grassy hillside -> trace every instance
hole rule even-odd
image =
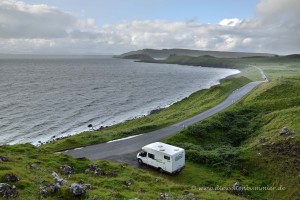
[[[116,163],[101,161],[91,163],[88,159],[75,159],[67,155],[47,153],[29,144],[23,145],[5,146],[0,147],[0,155],[4,155],[8,157],[9,161],[0,163],[0,175],[1,179],[5,174],[12,173],[17,176],[20,180],[16,182],[8,182],[9,184],[14,185],[18,188],[19,196],[15,199],[26,200],[45,199],[52,200],[63,199],[63,200],[86,199],[92,200],[105,199],[159,199],[160,195],[167,193],[172,200],[176,197],[182,199],[190,199],[190,197],[205,199],[243,199],[223,192],[201,191],[193,189],[190,185],[183,183],[176,183],[158,176],[149,174],[142,170],[131,167],[123,163]],[[41,186],[53,185],[55,182],[54,177],[50,174],[54,171],[68,183],[62,185],[59,190],[48,195],[41,195],[40,190]],[[75,197],[70,193],[69,188],[72,183],[77,183],[81,181],[87,184],[91,184],[92,188],[82,197]],[[72,166],[76,171],[68,179],[64,174],[59,168],[64,165]],[[89,164],[97,164],[105,174],[96,177],[91,170],[87,170]]]
[[[126,56],[137,54],[146,54],[154,58],[166,58],[171,55],[173,54],[184,56],[201,56],[208,55],[220,58],[234,58],[254,56],[274,56],[273,54],[261,53],[256,53],[238,52],[234,52],[214,51],[192,50],[188,49],[160,49],[162,50],[154,49],[143,49],[141,50],[133,51],[125,53],[121,55],[117,56],[122,58]]]
[[[263,85],[257,89],[250,95],[228,110],[209,119],[188,128],[180,133],[173,136],[164,141],[183,147],[187,150],[187,159],[194,163],[193,178],[198,185],[214,185],[227,186],[239,180],[243,186],[258,187],[269,186],[278,187],[283,186],[286,190],[264,191],[245,191],[245,197],[251,197],[257,199],[295,199],[300,198],[299,186],[300,180],[299,172],[300,164],[300,76],[292,76],[294,77],[277,78],[268,83]],[[287,127],[296,134],[280,136],[279,132],[283,127]],[[182,174],[178,179],[187,179],[186,175]],[[202,173],[208,169],[211,170],[211,173]],[[266,142],[259,142],[261,138],[265,138]],[[213,179],[211,174],[214,174]]]

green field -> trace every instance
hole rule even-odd
[[[9,157],[9,162],[0,162],[0,178],[9,173],[16,174],[21,180],[10,185],[16,185],[19,191],[19,199],[74,199],[69,190],[70,184],[82,180],[86,183],[92,184],[92,189],[81,199],[158,199],[160,193],[168,193],[172,199],[189,199],[187,194],[192,193],[198,199],[295,199],[300,198],[299,188],[300,178],[300,61],[298,55],[268,58],[259,57],[232,59],[217,59],[212,63],[225,62],[242,71],[239,75],[225,79],[220,84],[209,89],[196,92],[189,97],[155,114],[122,123],[99,131],[87,132],[38,147],[27,144],[0,147],[0,155]],[[150,131],[163,127],[187,118],[208,109],[222,101],[233,91],[252,80],[262,79],[257,67],[262,68],[271,81],[261,85],[247,96],[227,110],[188,128],[163,141],[186,148],[187,165],[182,173],[176,176],[161,174],[152,169],[141,170],[129,166],[125,164],[102,161],[94,162],[105,171],[107,175],[96,177],[86,170],[91,161],[84,159],[76,159],[69,156],[54,152],[66,149],[104,142],[109,140]],[[64,178],[69,182],[57,192],[51,196],[42,198],[39,194],[39,186],[48,185],[55,183],[50,171],[54,171],[63,177],[59,168],[63,165],[72,165],[75,169],[75,174],[68,178]],[[203,187],[231,187],[238,180],[242,186],[255,187],[278,187],[283,186],[284,190],[265,191],[247,190],[238,196],[229,191],[213,191],[203,190]],[[283,127],[287,127],[296,133],[286,136],[279,136],[279,132]],[[261,137],[266,138],[267,142],[259,143]],[[116,176],[108,175],[113,171],[117,172]],[[126,181],[131,181],[131,186],[126,185]],[[32,169],[32,163],[39,169]],[[38,182],[44,180],[43,184]]]

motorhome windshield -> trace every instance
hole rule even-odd
[[[146,157],[147,153],[148,152],[142,151],[139,153],[139,156],[144,157]]]

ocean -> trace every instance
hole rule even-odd
[[[168,106],[188,96],[194,92],[218,84],[220,79],[239,72],[238,70],[161,64],[142,63],[129,60],[119,59],[107,56],[18,56],[0,55],[0,144],[6,144],[27,143],[38,144],[38,141],[45,142],[54,137],[62,137],[75,134],[89,130],[88,125],[93,124],[94,128],[111,125],[148,114],[152,110]]]

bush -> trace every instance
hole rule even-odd
[[[186,150],[186,159],[196,163],[203,164],[207,164],[216,167],[223,166],[221,167],[228,166],[235,166],[239,163],[240,159],[239,152],[234,148],[230,146],[222,146],[218,148],[213,150],[208,151],[206,150],[202,150],[190,149]]]
[[[213,118],[189,127],[189,128],[183,133],[193,137],[198,140],[209,140],[214,139],[211,133],[221,132],[222,134],[223,141],[229,144],[234,146],[238,146],[244,141],[256,133],[260,122],[257,118],[261,114],[258,110],[251,108],[242,108],[232,111],[228,111],[221,114]]]

